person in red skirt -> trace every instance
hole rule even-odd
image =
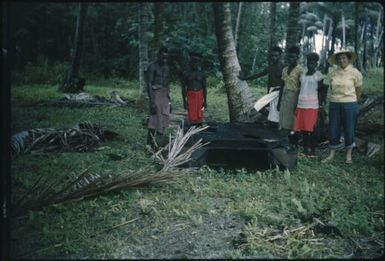
[[[302,133],[302,137],[304,152],[304,154],[308,156],[315,156],[315,149],[317,141],[314,130],[317,122],[318,113],[320,105],[318,92],[323,88],[323,79],[324,77],[321,72],[317,71],[316,69],[318,62],[320,56],[316,53],[310,53],[306,55],[307,63],[307,71],[300,76],[300,91],[296,108],[295,113],[294,131]]]
[[[189,124],[201,126],[203,121],[204,113],[205,108],[207,108],[207,99],[206,78],[205,74],[201,67],[202,55],[196,52],[190,52],[190,69],[183,75],[182,86],[182,96],[184,107],[187,111],[187,120]]]

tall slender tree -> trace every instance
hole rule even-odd
[[[343,10],[341,10],[341,15],[342,31],[342,48],[344,49],[346,46],[346,32],[345,17]]]
[[[330,48],[328,53],[328,57],[330,57],[335,51],[335,47],[337,31],[337,27],[339,18],[339,16],[337,12],[333,12],[332,14],[331,21],[330,37],[327,38],[330,39],[331,39]],[[328,63],[326,63],[325,70],[325,72],[329,72],[328,71],[330,64]]]
[[[146,7],[147,3],[143,2],[139,2],[139,14],[138,12],[139,20],[138,27],[139,49],[139,86],[140,84],[139,98],[140,100],[146,97],[146,87],[145,76],[144,74],[148,65],[148,47],[147,32],[148,28],[147,23],[148,19],[147,16]]]
[[[79,80],[79,72],[80,62],[82,50],[83,34],[84,22],[87,10],[87,3],[82,1],[79,5],[79,12],[77,18],[74,48],[72,63],[67,77],[64,82],[59,89],[60,91],[67,92],[78,92],[82,90],[84,86],[84,81]]]
[[[365,7],[365,19],[363,31],[363,46],[362,63],[362,69],[364,74],[368,73],[367,72],[367,41],[368,43],[367,34],[367,30],[369,22],[369,18],[370,19],[368,15],[367,9]]]
[[[242,10],[242,2],[239,2],[238,11],[236,22],[235,31],[235,45],[237,49],[238,47],[238,39],[240,23]]]
[[[231,16],[229,3],[217,3],[213,3],[214,16],[215,22],[215,28],[218,48],[221,70],[223,75],[228,101],[230,123],[250,121],[250,118],[253,114],[253,104],[254,100],[251,92],[246,82],[238,79],[237,76],[241,69],[237,56],[231,24]]]
[[[360,47],[358,40],[359,21],[359,12],[360,4],[359,2],[355,2],[354,9],[355,7],[354,18],[355,25],[354,32],[354,49],[356,54],[359,54],[359,45]],[[355,61],[355,67],[361,70],[361,67],[359,61],[361,56],[357,55],[357,59]]]
[[[287,61],[287,57],[288,49],[292,46],[299,46],[300,30],[299,20],[300,12],[300,3],[298,2],[290,2],[289,8],[288,21],[287,27],[286,42],[285,53],[286,53],[285,57],[285,61]]]
[[[163,41],[164,27],[164,3],[162,2],[155,2],[154,5],[154,32],[153,53],[153,57],[155,57],[159,49],[162,45]]]
[[[380,43],[382,38],[383,32],[383,28],[381,25],[382,11],[378,11],[378,17],[377,21],[376,30],[375,36],[373,40],[373,57],[374,63],[373,61],[374,66],[377,66],[378,55],[379,51]]]
[[[276,45],[276,3],[274,2],[270,2],[270,15],[269,19],[270,21],[269,31],[270,31],[269,35],[268,50],[268,54],[269,60],[270,60],[271,54],[271,50],[272,46]],[[269,62],[270,65],[270,61]]]

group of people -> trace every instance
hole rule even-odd
[[[340,144],[341,133],[342,131],[346,150],[346,163],[352,163],[352,150],[355,146],[354,135],[358,112],[357,100],[361,97],[363,81],[362,74],[353,65],[357,55],[351,50],[341,50],[333,54],[328,60],[331,65],[335,65],[327,76],[329,84],[324,83],[325,76],[317,68],[319,56],[316,52],[306,54],[306,69],[298,63],[300,50],[297,46],[289,47],[287,57],[288,63],[285,67],[281,62],[282,49],[276,46],[270,49],[269,65],[262,71],[246,77],[240,71],[238,76],[239,80],[251,80],[268,75],[267,90],[269,101],[267,118],[271,125],[278,128],[287,135],[291,144],[296,148],[300,136],[302,137],[303,151],[306,156],[314,156],[317,143],[315,132],[320,110],[326,102],[327,92],[329,88],[329,155],[322,162],[329,162],[333,160],[336,150]],[[154,148],[154,138],[161,136],[169,124],[170,116],[170,98],[168,56],[168,48],[162,47],[159,51],[157,60],[149,66],[146,73],[147,85],[150,107],[150,115],[148,125],[147,147]],[[181,80],[183,105],[187,112],[187,119],[190,124],[201,125],[204,111],[207,106],[206,76],[201,67],[202,55],[195,52],[190,52],[190,68],[182,74]]]
[[[319,55],[313,52],[306,55],[306,70],[298,62],[300,51],[298,47],[294,46],[288,49],[288,64],[285,68],[280,61],[282,50],[278,47],[273,47],[270,51],[271,55],[270,64],[262,72],[246,77],[240,72],[238,78],[245,80],[255,79],[268,74],[268,95],[269,107],[268,120],[277,125],[280,130],[287,134],[291,144],[296,147],[298,143],[299,136],[302,136],[303,151],[306,156],[314,156],[317,143],[317,138],[315,134],[319,112],[326,102],[327,90],[330,89],[329,112],[329,156],[321,161],[324,163],[332,161],[340,144],[341,130],[343,132],[346,154],[346,163],[352,163],[352,150],[355,146],[354,139],[354,134],[357,120],[358,110],[357,102],[362,92],[363,78],[361,73],[353,65],[357,55],[351,50],[341,50],[333,54],[328,60],[331,65],[335,65],[327,76],[329,84],[324,84],[325,77],[317,68]]]
[[[146,83],[149,100],[150,114],[148,123],[147,146],[148,150],[153,150],[156,146],[156,141],[159,136],[162,136],[165,129],[169,126],[171,109],[170,104],[169,69],[168,64],[168,49],[162,46],[158,53],[158,59],[147,68],[146,75]],[[190,52],[190,68],[181,74],[182,98],[184,107],[187,111],[187,120],[190,125],[202,125],[204,111],[207,106],[206,76],[201,67],[202,55],[196,52]]]

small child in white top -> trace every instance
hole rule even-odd
[[[294,131],[301,132],[303,142],[304,154],[308,156],[315,156],[316,138],[314,132],[317,121],[319,108],[319,101],[318,92],[320,88],[322,88],[324,75],[320,72],[315,69],[317,68],[319,57],[317,53],[310,53],[306,56],[307,60],[307,71],[300,76],[300,90],[295,116]]]

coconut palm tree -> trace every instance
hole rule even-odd
[[[139,10],[138,15],[139,21],[138,25],[139,53],[139,78],[140,92],[139,99],[142,99],[146,97],[146,86],[144,73],[148,65],[148,47],[147,32],[148,28],[147,23],[148,17],[147,19],[146,6],[147,5],[145,2],[141,2],[140,4],[139,2]]]
[[[275,2],[270,2],[270,18],[269,16],[270,27],[269,32],[270,30],[269,37],[268,49],[269,51],[268,56],[270,60],[271,54],[271,52],[270,51],[272,47],[276,45],[276,35],[275,37],[276,31],[276,13],[277,7]]]
[[[227,93],[230,121],[232,123],[250,121],[250,113],[253,113],[253,105],[254,101],[253,96],[246,82],[238,79],[237,76],[241,70],[236,52],[232,28],[230,8],[229,3],[219,3],[213,3],[215,27],[218,49],[218,53],[220,60],[220,64],[225,84],[225,88]]]
[[[326,30],[322,33],[327,36],[325,37],[326,41],[324,47],[325,47],[324,51],[330,56],[334,53],[336,47],[337,39],[342,39],[343,35],[342,28],[346,28],[346,22],[351,23],[347,20],[345,20],[345,26],[342,26],[342,11],[346,16],[353,17],[352,11],[354,10],[353,6],[353,2],[315,2],[306,4],[305,8],[307,11],[311,11],[315,13],[320,17],[324,17],[324,23],[323,28]],[[321,55],[321,67],[325,68],[325,72],[327,72],[329,65],[326,61],[325,55]]]
[[[318,32],[318,30],[322,30],[323,26],[323,24],[320,20],[319,16],[313,12],[310,12],[306,11],[300,15],[300,17],[299,22],[302,27],[302,35],[301,40],[302,38],[301,52],[303,56],[304,57],[305,57],[307,53],[315,51],[315,36]]]
[[[299,22],[300,10],[300,3],[298,2],[290,2],[289,8],[288,21],[287,27],[286,42],[286,54],[285,61],[287,61],[287,57],[288,49],[292,46],[297,46],[299,45],[300,35],[300,26]]]
[[[74,51],[72,63],[70,69],[64,82],[59,88],[60,91],[65,92],[74,92],[72,93],[78,92],[82,90],[84,86],[84,80],[80,80],[78,76],[79,72],[80,62],[82,49],[84,22],[86,16],[87,8],[87,3],[82,1],[79,5],[79,12],[77,18],[75,38]]]

